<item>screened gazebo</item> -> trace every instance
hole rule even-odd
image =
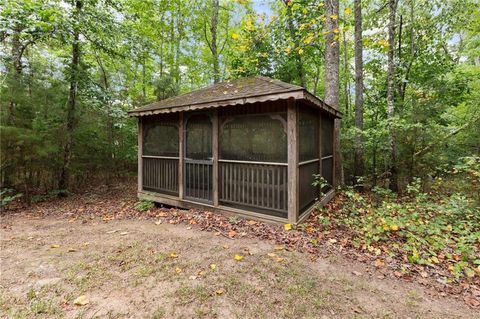
[[[316,204],[326,202],[334,196],[334,119],[339,118],[341,114],[301,87],[265,77],[254,77],[228,81],[164,100],[130,111],[129,115],[138,118],[138,194],[139,198],[179,207],[230,213],[273,221],[297,223],[306,218]],[[311,184],[316,174],[323,176],[330,185],[321,190]]]

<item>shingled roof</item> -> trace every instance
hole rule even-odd
[[[130,116],[142,116],[165,113],[204,109],[225,106],[243,105],[249,103],[261,102],[279,100],[284,100],[292,98],[299,100],[303,100],[308,103],[320,108],[336,117],[341,117],[341,113],[328,105],[310,93],[302,87],[266,77],[258,76],[225,81],[221,83],[216,84],[181,95],[156,102],[141,107],[128,112]]]

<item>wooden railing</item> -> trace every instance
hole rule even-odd
[[[314,187],[312,184],[314,180],[313,174],[318,174],[319,170],[319,158],[299,163],[299,179],[298,177],[299,185],[299,206],[301,211],[309,207],[314,201],[318,199],[319,195],[319,187]]]
[[[150,191],[175,195],[178,195],[178,157],[146,156],[142,156],[143,164],[143,189]]]
[[[286,216],[288,202],[287,195],[287,163],[252,162],[228,160],[219,160],[219,198],[220,202],[252,207],[279,212]]]
[[[209,202],[213,200],[212,188],[213,182],[213,177],[212,162],[209,160],[187,160],[186,158],[185,163],[185,197],[196,200]]]

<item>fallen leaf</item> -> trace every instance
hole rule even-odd
[[[83,306],[89,303],[89,299],[84,295],[82,295],[78,297],[73,301],[74,305],[81,306]]]
[[[228,236],[231,238],[235,237],[237,233],[235,230],[231,230],[230,232],[229,230]]]
[[[154,223],[157,225],[158,225],[162,224],[162,220],[159,220]]]
[[[69,252],[76,252],[77,250],[73,248],[69,248],[68,251]]]
[[[288,224],[284,224],[284,230],[286,231],[290,231],[292,228],[292,224],[286,223]]]
[[[179,255],[175,252],[171,252],[169,255],[170,258],[177,258],[178,256]]]
[[[332,239],[327,240],[329,241],[329,243],[333,244],[337,242],[337,240],[332,238]]]
[[[216,271],[217,269],[217,265],[215,264],[210,264],[210,267],[212,271]]]
[[[476,307],[480,307],[480,301],[476,298],[468,296],[467,295],[464,299],[465,303],[466,303],[470,306],[476,308]]]
[[[269,253],[267,254],[268,256],[273,258],[277,256],[275,253]]]
[[[390,228],[390,230],[394,231],[398,231],[399,230],[399,226],[394,224],[395,225],[391,225]]]
[[[235,260],[237,261],[241,261],[244,257],[242,255],[236,254],[234,257]]]
[[[185,228],[188,230],[191,230],[192,228],[193,227],[189,226]]]
[[[224,250],[225,249],[229,249],[229,245],[223,245]]]
[[[283,262],[284,260],[285,259],[281,257],[277,257],[276,260],[278,262]]]
[[[251,220],[250,220],[246,223],[248,223],[248,225],[252,226],[257,224],[258,222]]]
[[[381,259],[377,259],[375,262],[375,266],[378,268],[380,268],[385,266],[385,262]]]
[[[282,245],[276,245],[275,247],[274,245],[274,250],[279,251],[284,249],[284,246]]]
[[[219,288],[221,289],[216,290],[216,294],[219,295],[220,295],[224,294],[225,290],[223,288]]]
[[[52,248],[60,248],[60,245],[56,244],[53,244],[49,247]]]
[[[176,267],[175,270],[176,273],[178,274],[184,271],[183,270],[183,269],[179,267]]]

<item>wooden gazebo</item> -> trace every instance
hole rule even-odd
[[[265,77],[252,77],[224,82],[138,108],[129,112],[129,116],[138,117],[138,194],[139,198],[179,207],[225,212],[273,221],[296,223],[307,217],[315,204],[329,201],[334,196],[334,118],[339,118],[341,114],[301,87]],[[312,186],[313,174],[321,174],[331,185],[320,192],[319,187]]]

